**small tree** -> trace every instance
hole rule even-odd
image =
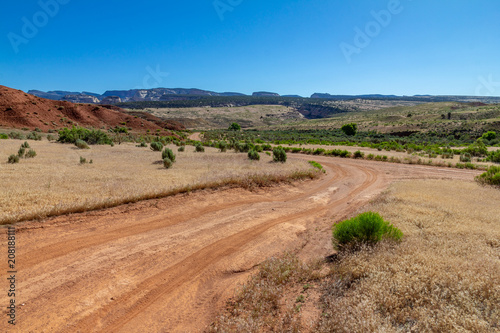
[[[492,131],[489,131],[485,133],[482,136],[482,137],[485,141],[486,140],[490,141],[496,139],[497,135],[496,132]]]
[[[354,136],[357,132],[357,124],[353,123],[349,123],[351,124],[346,124],[341,127],[341,129],[346,135],[350,136]]]
[[[285,151],[282,147],[278,147],[273,149],[273,160],[274,162],[278,162],[285,163],[287,159],[287,156]]]
[[[237,123],[233,122],[229,127],[228,130],[233,131],[239,131],[241,130],[241,126]]]

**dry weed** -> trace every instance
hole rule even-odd
[[[216,149],[208,148],[206,154],[195,154],[193,146],[185,152],[177,154],[177,161],[171,169],[167,170],[161,165],[161,153],[138,147],[133,144],[121,144],[114,147],[106,146],[92,146],[90,150],[82,151],[73,146],[47,142],[35,142],[31,144],[38,154],[36,159],[25,160],[15,165],[7,164],[7,156],[18,149],[19,140],[3,140],[0,149],[0,157],[4,156],[5,160],[0,162],[0,224],[109,207],[145,199],[155,198],[198,189],[226,186],[240,186],[248,188],[297,179],[316,177],[317,173],[312,171],[306,161],[290,161],[284,165],[271,163],[271,158],[263,154],[261,162],[253,163],[247,158],[246,154],[220,153]],[[93,160],[93,164],[79,165],[80,156],[89,160]]]
[[[458,331],[491,332],[499,330],[500,300],[500,259],[498,246],[500,238],[500,213],[499,208],[500,192],[470,183],[443,181],[415,181],[397,184],[391,193],[370,208],[379,212],[405,233],[405,239],[399,247],[384,242],[375,248],[369,248],[342,257],[329,281],[324,284],[323,306],[324,316],[318,321],[317,332],[454,332]]]

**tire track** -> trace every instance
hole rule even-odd
[[[162,218],[156,218],[151,221],[139,221],[140,223],[125,227],[113,229],[104,233],[99,234],[99,237],[92,235],[75,238],[58,242],[41,247],[30,253],[25,254],[22,264],[22,269],[26,269],[43,262],[49,260],[77,251],[87,248],[97,246],[131,236],[149,232],[153,230],[169,227],[178,224],[213,213],[262,202],[266,202],[295,201],[319,191],[323,190],[345,174],[339,167],[333,165],[332,170],[340,171],[334,173],[332,177],[326,181],[321,182],[320,185],[304,193],[291,195],[290,197],[269,199],[257,198],[250,200],[242,200],[231,203],[206,207],[198,211],[178,214],[171,216],[162,216]]]
[[[311,208],[295,214],[274,219],[237,233],[211,244],[171,267],[145,280],[133,290],[116,299],[114,303],[107,305],[100,309],[98,315],[94,314],[88,316],[65,332],[85,331],[99,324],[96,318],[105,318],[111,322],[100,330],[111,332],[117,332],[123,327],[143,312],[155,302],[192,279],[188,278],[197,276],[223,258],[239,252],[243,246],[256,239],[266,231],[279,224],[294,220],[318,215],[351,200],[364,190],[374,184],[377,178],[375,173],[367,168],[360,168],[366,178],[363,183],[351,191],[348,196],[331,202],[328,206]],[[328,167],[333,169],[338,166],[329,164]],[[138,296],[148,291],[143,297]]]

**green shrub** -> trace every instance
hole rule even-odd
[[[30,148],[30,147],[29,143],[25,141],[21,146],[21,148]]]
[[[37,127],[37,128],[34,129],[35,132],[41,133],[43,131],[41,129]]]
[[[460,162],[471,162],[471,154],[469,153],[464,153],[460,155]]]
[[[492,131],[489,131],[485,133],[482,136],[482,137],[485,141],[486,140],[490,141],[496,139],[497,135],[496,132]]]
[[[375,159],[375,155],[373,154],[369,154],[367,157],[368,160],[374,160]]]
[[[498,151],[494,151],[490,152],[487,160],[492,162],[495,163],[500,163],[500,150],[496,150]]]
[[[50,141],[54,141],[55,139],[55,137],[54,136],[49,134],[48,136],[47,134],[47,140]]]
[[[356,134],[357,130],[357,124],[353,123],[349,123],[351,124],[346,124],[341,127],[341,129],[345,134],[349,136],[353,136]]]
[[[17,139],[20,140],[24,139],[24,137],[21,133],[17,132],[11,132],[8,134],[9,138],[13,139]]]
[[[199,143],[197,144],[196,144],[195,148],[195,152],[205,152],[205,148]]]
[[[25,155],[26,158],[33,158],[38,154],[32,149],[30,149]]]
[[[321,148],[317,148],[319,149],[315,149],[312,154],[315,155],[323,155],[325,153],[325,149]],[[292,151],[293,153],[293,150]]]
[[[166,157],[167,158],[173,163],[175,162],[176,157],[172,150],[168,148],[165,148],[162,153],[162,159],[163,161]]]
[[[75,146],[78,147],[80,149],[90,149],[90,148],[86,142],[82,140],[78,139],[77,141],[76,139]]]
[[[358,158],[363,158],[365,154],[362,152],[358,150],[358,151],[355,152],[353,156],[353,158],[357,159]]]
[[[268,144],[263,144],[262,147],[263,150],[266,151],[272,151],[272,146]]]
[[[184,152],[185,150],[185,146],[181,146],[178,148],[178,152]]]
[[[136,146],[142,148],[147,147],[147,143],[143,141],[141,141],[139,145]]]
[[[308,163],[312,165],[315,168],[323,172],[324,173],[326,172],[321,164],[315,161],[308,161]]]
[[[266,151],[265,154],[269,156],[271,156],[271,153],[268,151]]]
[[[260,154],[254,150],[250,150],[248,153],[248,158],[251,160],[258,160],[256,161],[260,160]]]
[[[9,139],[9,136],[8,135],[4,133],[0,133],[0,139]]]
[[[482,138],[479,138],[471,145],[467,148],[463,150],[465,151],[463,152],[471,154],[473,156],[483,156],[488,154],[488,151],[486,146]]]
[[[285,163],[287,159],[287,156],[285,150],[281,147],[277,147],[273,149],[273,161],[276,162]]]
[[[162,151],[163,147],[164,147],[162,143],[161,142],[155,141],[150,144],[150,149],[154,151]]]
[[[8,157],[8,163],[12,164],[19,163],[19,156],[13,154]]]
[[[77,140],[84,140],[87,144],[92,145],[96,144],[101,145],[106,144],[113,145],[111,138],[103,131],[94,129],[90,130],[85,128],[79,127],[74,127],[71,129],[65,128],[59,131],[59,137],[58,142],[75,144]]]
[[[235,123],[233,123],[229,126],[228,130],[233,131],[239,131],[241,130],[241,126],[237,123],[233,122]]]
[[[217,148],[221,149],[220,150],[220,152],[226,152],[228,147],[228,145],[226,141],[219,141],[217,144]]]
[[[86,158],[85,158],[81,156],[80,157],[80,164],[86,164],[87,162]]]
[[[393,226],[382,218],[378,213],[370,212],[366,212],[355,217],[338,223],[333,228],[333,238],[334,244],[340,249],[347,249],[356,247],[362,244],[374,244],[385,238],[399,241],[403,236],[402,232],[397,228]]]
[[[32,140],[41,141],[42,140],[42,136],[39,133],[35,132],[30,132],[32,133],[28,134],[27,138],[28,140]]]
[[[173,161],[167,157],[166,156],[163,160],[163,164],[166,169],[168,169],[172,167],[173,163]]]
[[[17,156],[21,158],[24,157],[25,153],[25,148],[21,147],[20,147],[18,151]]]
[[[476,181],[484,185],[489,185],[500,186],[500,166],[491,166],[487,171],[479,176],[476,177]]]

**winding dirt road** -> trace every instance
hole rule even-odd
[[[13,331],[24,332],[198,332],[206,327],[237,285],[245,280],[256,265],[266,258],[288,249],[300,249],[299,255],[304,258],[314,258],[331,254],[332,250],[329,230],[333,222],[353,213],[387,187],[390,182],[407,178],[439,178],[471,180],[478,172],[323,157],[313,157],[327,169],[327,174],[318,180],[250,192],[239,189],[219,191],[207,191],[127,205],[107,210],[54,218],[41,222],[29,222],[17,225],[18,295],[17,324]],[[289,158],[311,159],[310,156],[298,155]],[[0,329],[7,326],[5,315],[0,324]],[[2,248],[7,237],[2,229]],[[7,301],[2,293],[2,305]]]

